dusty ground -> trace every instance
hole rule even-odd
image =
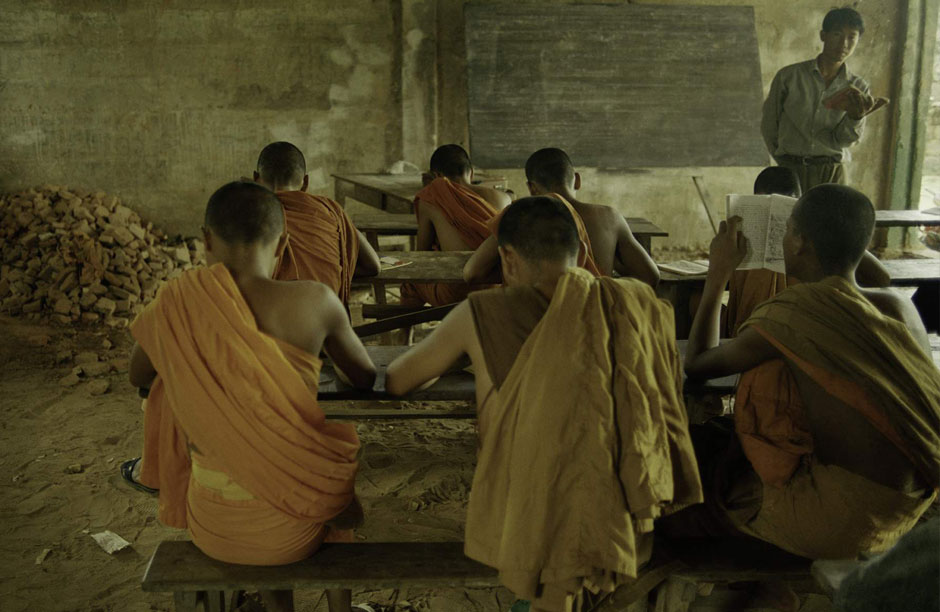
[[[160,540],[186,537],[185,532],[164,527],[155,520],[156,500],[123,485],[118,473],[120,461],[140,454],[142,418],[135,390],[126,381],[126,372],[111,373],[111,391],[102,396],[90,396],[87,382],[68,389],[58,383],[72,369],[72,363],[55,364],[59,352],[94,350],[109,358],[126,357],[129,347],[126,332],[79,332],[0,318],[0,530],[0,611],[127,611],[172,610],[168,595],[143,593],[138,586],[147,560]],[[368,520],[357,536],[364,540],[460,540],[475,451],[475,434],[471,423],[451,421],[414,421],[360,424],[364,458],[357,486]],[[398,610],[507,610],[512,601],[504,590],[413,592],[386,591],[357,594],[356,600],[398,605]],[[108,556],[89,535],[108,529],[132,543],[131,549]],[[309,611],[326,609],[316,604],[320,593],[298,593],[298,610]],[[100,347],[107,337],[115,346],[107,352]],[[66,473],[77,465],[81,464],[81,473]],[[36,559],[48,548],[48,553],[39,564]]]

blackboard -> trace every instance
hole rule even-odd
[[[470,146],[475,165],[490,168],[522,167],[529,154],[544,146],[558,146],[568,151],[577,166],[618,169],[650,167],[722,166],[762,166],[769,160],[760,135],[762,88],[753,7],[720,6],[674,6],[615,4],[471,4],[465,6]]]

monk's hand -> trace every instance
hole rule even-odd
[[[348,530],[360,527],[364,522],[364,512],[358,497],[354,495],[352,500],[348,506],[341,512],[326,523],[329,527],[340,530]]]
[[[721,276],[730,278],[731,275],[744,259],[747,254],[748,248],[747,241],[740,229],[742,219],[738,216],[734,216],[725,221],[721,222],[718,233],[712,241],[710,246],[709,265],[709,273],[717,274]]]

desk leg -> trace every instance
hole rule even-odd
[[[691,328],[691,312],[690,308],[691,296],[696,289],[692,283],[670,283],[666,285],[660,285],[656,291],[658,296],[670,302],[674,309],[675,329],[676,339],[687,339]]]
[[[646,250],[648,254],[651,254],[651,236],[647,235],[636,236],[637,241],[639,242],[642,247]]]
[[[377,231],[366,231],[365,235],[369,243],[376,251],[380,250],[379,247],[378,235]]]
[[[376,304],[387,304],[386,291],[386,287],[384,283],[373,283],[373,291]]]

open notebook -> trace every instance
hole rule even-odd
[[[785,272],[783,252],[783,237],[786,231],[786,224],[797,199],[776,194],[772,195],[727,195],[726,219],[736,215],[742,218],[741,230],[748,242],[748,252],[738,269],[756,269],[763,268],[782,273]]]

